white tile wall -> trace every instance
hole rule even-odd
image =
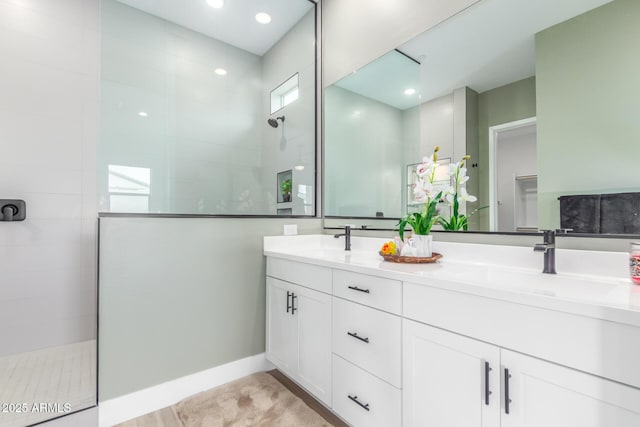
[[[398,184],[402,182],[404,171],[403,148],[410,144],[414,147],[418,141],[404,141],[405,124],[410,124],[408,131],[418,127],[418,123],[411,123],[403,120],[403,111],[335,86],[325,88],[325,157],[328,172],[325,176],[325,213],[329,215],[352,216],[375,216],[377,211],[382,211],[386,217],[401,217],[402,193],[398,191]],[[359,190],[355,193],[344,189],[345,183]],[[371,150],[373,144],[377,149]]]
[[[0,198],[21,198],[27,202],[27,220],[19,223],[0,222],[0,317],[0,356],[7,355],[95,338],[96,199],[95,172],[98,89],[98,24],[99,0],[58,0],[54,2],[31,0],[0,0],[0,169]]]

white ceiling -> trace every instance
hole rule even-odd
[[[607,3],[612,0],[484,0],[401,46],[401,50],[419,59],[421,63],[422,98],[427,100],[449,93],[459,87],[468,86],[479,93],[535,75],[535,44],[534,37],[536,33]]]
[[[209,6],[205,0],[117,0],[125,4],[216,39],[261,56],[265,54],[292,27],[313,7],[313,3],[307,0],[225,0],[222,8],[216,9]],[[265,12],[272,16],[272,21],[266,25],[256,22],[255,15],[260,12]]]
[[[536,33],[607,3],[613,0],[483,0],[478,3],[399,47],[401,51],[420,61],[420,103],[451,93],[456,88],[467,86],[479,93],[535,75],[535,44],[534,37]],[[403,110],[418,104],[418,97],[408,98],[402,94],[403,86],[414,84],[407,63],[402,63],[396,71],[390,68],[386,55],[339,81],[337,85]],[[353,81],[362,78],[360,83]]]
[[[336,85],[342,88],[377,100],[401,110],[417,105],[419,101],[420,70],[418,63],[395,50],[384,55],[373,62],[337,82]],[[417,92],[412,95],[403,94],[406,89],[413,89]]]

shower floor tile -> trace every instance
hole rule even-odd
[[[0,357],[0,427],[21,427],[96,405],[96,344],[95,340],[81,342],[8,356]]]

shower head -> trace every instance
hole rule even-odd
[[[276,117],[276,119],[270,118],[268,119],[268,123],[271,127],[276,128],[279,126],[278,120],[281,120],[284,124],[285,118],[285,116],[278,116],[280,117]]]

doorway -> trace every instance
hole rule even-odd
[[[489,209],[490,221],[490,231],[505,232],[533,232],[538,230],[537,204],[538,200],[537,151],[537,128],[536,117],[525,119],[489,127],[489,175],[490,205]]]

